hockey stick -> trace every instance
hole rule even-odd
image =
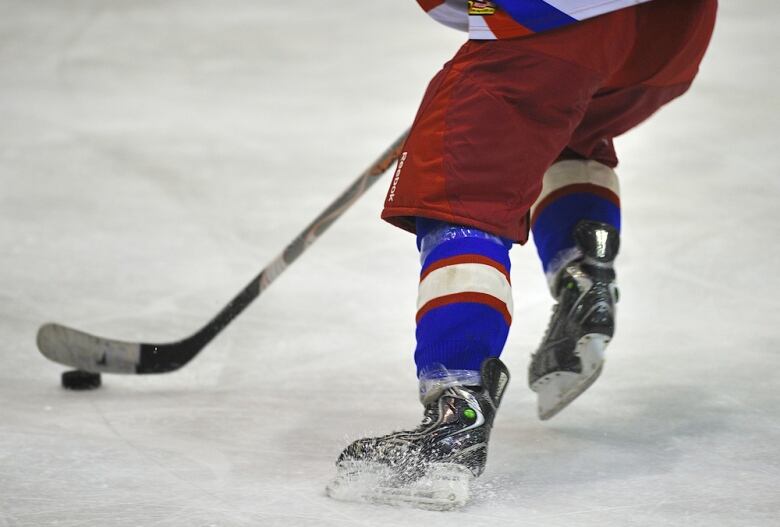
[[[237,316],[248,306],[333,223],[400,157],[401,149],[408,131],[398,138],[356,181],[313,221],[268,265],[211,320],[202,328],[185,339],[170,343],[135,343],[99,337],[61,325],[51,323],[43,325],[38,331],[37,344],[42,354],[53,361],[85,371],[97,373],[145,374],[170,372],[179,369],[193,358]]]

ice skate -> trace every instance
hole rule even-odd
[[[554,416],[588,388],[599,376],[603,367],[605,349],[614,334],[615,320],[615,305],[618,297],[613,262],[619,247],[619,235],[616,229],[608,224],[584,220],[575,227],[574,237],[581,256],[564,266],[559,272],[553,284],[552,291],[557,300],[547,331],[537,352],[533,355],[529,369],[529,386],[538,394],[538,412],[540,419],[545,420]]]
[[[481,369],[481,386],[450,386],[428,395],[424,400],[425,408],[423,421],[416,429],[392,433],[382,437],[361,439],[348,446],[337,459],[337,477],[326,489],[328,495],[336,499],[351,501],[364,501],[397,505],[406,504],[421,508],[445,510],[463,506],[469,499],[471,481],[484,471],[489,437],[496,411],[509,379],[509,372],[499,359],[492,358],[485,361]]]

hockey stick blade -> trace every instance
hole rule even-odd
[[[107,339],[95,336],[57,324],[52,323],[41,326],[37,335],[37,345],[42,354],[52,361],[85,371],[111,373],[135,373],[141,354],[141,345],[132,343]]]
[[[159,344],[122,341],[95,336],[69,327],[52,323],[43,325],[38,331],[37,344],[41,353],[50,360],[67,366],[95,373],[143,374],[172,372],[182,367],[191,360],[238,315],[248,306],[344,213],[375,183],[384,172],[399,159],[403,143],[408,135],[408,131],[403,134],[328,207],[316,218],[268,265],[251,281],[211,320],[194,334],[180,341]]]
[[[97,373],[134,374],[165,373],[179,369],[196,356],[205,344],[199,347],[192,341],[194,336],[179,342],[154,344],[146,343],[136,343],[104,338],[54,323],[47,323],[40,328],[37,335],[37,345],[42,354],[52,361],[84,371]]]

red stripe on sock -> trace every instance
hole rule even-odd
[[[577,193],[587,193],[592,194],[607,200],[620,207],[620,198],[612,191],[602,186],[589,183],[567,185],[552,192],[539,203],[536,207],[530,224],[533,225],[541,212],[552,202],[564,196]]]
[[[511,325],[512,318],[505,303],[499,299],[490,295],[484,293],[470,292],[463,292],[439,297],[428,302],[417,312],[416,319],[418,324],[423,316],[433,309],[455,303],[477,303],[489,306],[499,312],[503,317],[507,325]]]
[[[452,265],[473,263],[487,265],[493,267],[504,275],[509,283],[511,284],[509,273],[503,265],[492,259],[481,255],[473,254],[464,254],[443,259],[435,262],[423,270],[420,279],[421,282],[433,271]]]

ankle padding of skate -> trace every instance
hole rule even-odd
[[[613,226],[607,223],[585,220],[578,223],[574,230],[574,236],[576,244],[582,251],[585,257],[595,263],[604,264],[612,262],[615,258],[619,249],[619,235],[617,229]]]
[[[486,389],[495,407],[498,408],[506,388],[510,379],[509,371],[501,360],[497,358],[489,358],[482,363],[481,370],[482,384],[484,389]]]

